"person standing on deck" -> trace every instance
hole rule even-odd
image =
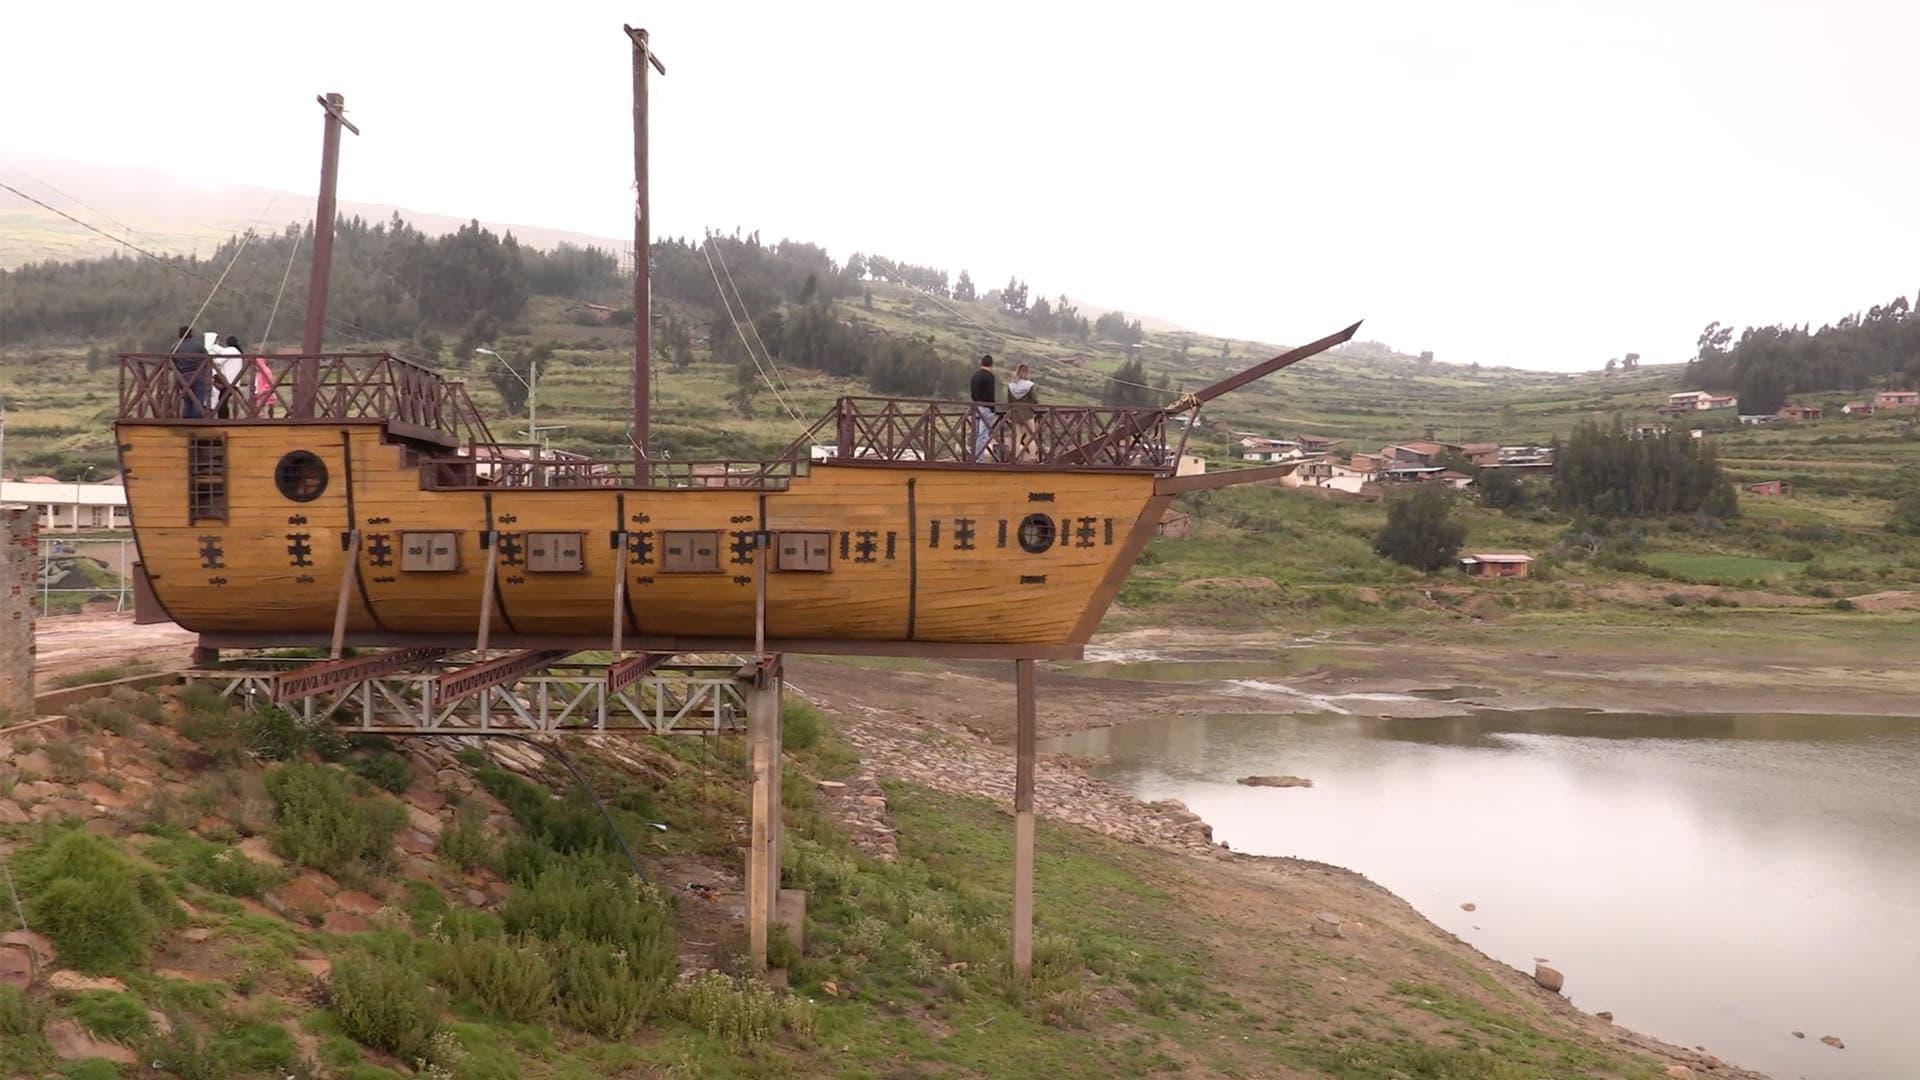
[[[1017,365],[1007,385],[1007,413],[1014,435],[1014,459],[1023,462],[1037,460],[1038,452],[1036,425],[1037,387],[1031,378],[1029,365],[1023,362]]]
[[[979,366],[972,375],[970,387],[970,397],[974,404],[976,421],[973,458],[976,462],[985,460],[987,449],[994,420],[997,395],[996,382],[993,371],[993,357],[989,354],[982,356]]]
[[[207,352],[215,357],[214,364],[218,377],[218,392],[215,413],[221,419],[232,418],[245,364],[237,336],[229,335],[222,339],[212,335]]]
[[[176,373],[176,389],[182,393],[181,418],[199,419],[204,415],[208,384],[208,373],[203,369],[207,356],[207,349],[189,325],[179,328],[178,338],[170,353],[171,361]]]

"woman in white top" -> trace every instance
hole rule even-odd
[[[208,351],[214,358],[214,366],[217,377],[217,399],[216,416],[223,419],[232,419],[233,404],[240,391],[241,377],[245,367],[245,361],[236,336],[228,335],[223,342],[217,340],[217,335],[210,334]]]
[[[1029,365],[1021,362],[1016,367],[1007,387],[1008,412],[1014,434],[1016,461],[1035,461],[1038,456],[1038,443],[1035,414],[1038,401],[1036,385],[1029,375]]]

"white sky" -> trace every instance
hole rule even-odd
[[[1036,289],[1169,318],[1201,331],[1294,342],[1366,316],[1364,335],[1449,360],[1582,370],[1631,349],[1652,362],[1685,359],[1705,322],[1825,321],[1920,287],[1918,3],[1551,3],[750,3],[262,3],[10,3],[0,15],[0,148],[17,157],[112,163],[311,192],[317,170],[318,90],[339,90],[365,132],[344,150],[343,197],[616,236],[630,234],[630,76],[622,20],[647,26],[670,75],[653,80],[653,202],[658,234],[742,226],[784,236],[971,272],[984,290],[1017,272]]]

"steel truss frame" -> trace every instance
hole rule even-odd
[[[422,734],[467,735],[547,733],[718,734],[745,732],[746,694],[754,682],[751,675],[741,678],[742,663],[661,663],[620,689],[609,689],[608,664],[587,662],[550,663],[504,683],[464,694],[448,693],[447,678],[464,670],[461,662],[438,660],[409,671],[381,671],[284,703],[308,724],[331,722],[346,730],[395,735]],[[239,661],[231,666],[185,671],[185,680],[210,687],[235,706],[250,711],[273,704],[276,689],[290,669],[284,661]]]

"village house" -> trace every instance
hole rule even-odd
[[[1532,557],[1526,554],[1512,553],[1474,553],[1460,557],[1459,561],[1462,571],[1470,576],[1481,577],[1510,577],[1523,578],[1528,576]]]
[[[1776,414],[1782,420],[1792,422],[1821,420],[1823,414],[1821,409],[1816,406],[1792,405],[1783,405]]]
[[[1884,391],[1874,394],[1873,407],[1877,410],[1889,410],[1920,407],[1920,391],[1901,390],[1897,391]]]
[[[1842,414],[1851,417],[1864,417],[1873,415],[1875,410],[1871,403],[1862,401],[1853,401],[1845,404],[1842,408]]]
[[[1710,392],[1697,390],[1681,392],[1669,395],[1667,403],[1657,411],[1670,414],[1735,407],[1736,397],[1732,395],[1716,395]]]
[[[1634,426],[1629,433],[1630,437],[1636,439],[1658,438],[1663,437],[1670,431],[1669,425],[1662,423],[1642,423]]]
[[[1384,446],[1381,451],[1382,456],[1392,461],[1406,465],[1419,466],[1436,466],[1445,449],[1440,443],[1429,441],[1416,441],[1403,444]]]
[[[1781,417],[1777,414],[1739,414],[1737,418],[1740,424],[1744,426],[1761,426],[1775,424],[1781,422]]]
[[[1754,495],[1761,496],[1783,496],[1791,494],[1791,486],[1788,481],[1777,479],[1751,483],[1744,485],[1744,490]]]
[[[1298,435],[1295,441],[1303,452],[1311,454],[1329,453],[1340,444],[1341,440],[1306,434]]]
[[[1501,447],[1495,443],[1441,443],[1443,449],[1457,454],[1472,464],[1482,466],[1495,463],[1500,459]]]
[[[1359,494],[1366,485],[1377,480],[1379,474],[1373,467],[1363,468],[1326,459],[1307,462],[1281,480],[1283,486],[1297,488],[1311,487],[1343,492],[1349,494]],[[1355,459],[1368,458],[1368,455],[1354,455]]]
[[[122,530],[132,527],[123,483],[116,477],[100,482],[66,482],[47,476],[32,476],[19,480],[0,480],[0,504],[23,504],[33,507],[43,530],[72,532]]]

